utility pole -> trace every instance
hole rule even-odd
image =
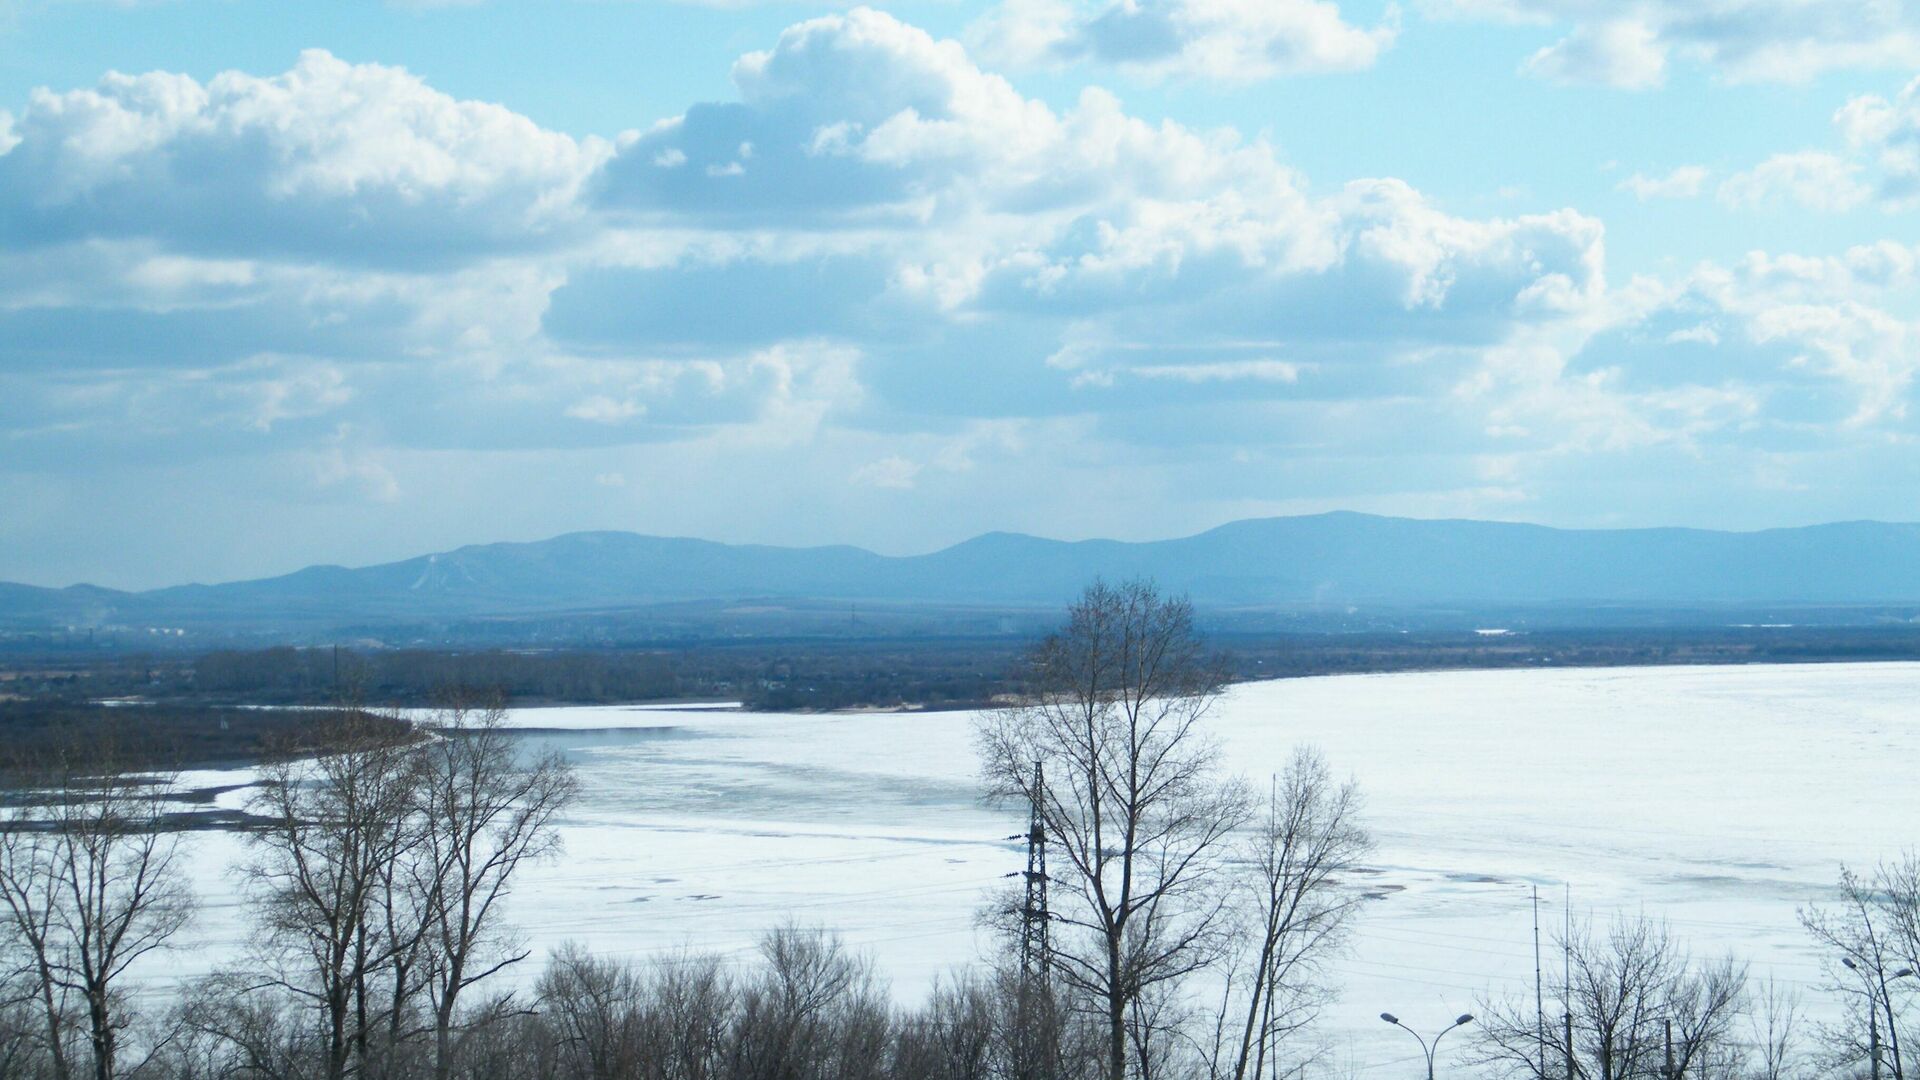
[[[1880,1041],[1877,1020],[1877,1002],[1870,1010],[1870,1067],[1872,1080],[1881,1080],[1881,1060]]]
[[[1051,960],[1049,937],[1048,880],[1046,858],[1045,786],[1043,764],[1036,760],[1030,800],[1024,903],[1021,908],[1019,1002],[1012,1073],[1015,1080],[1051,1080],[1057,1045],[1050,986]]]
[[[1671,1019],[1663,1020],[1665,1049],[1664,1080],[1676,1080],[1673,1051]]]
[[[1536,973],[1536,1030],[1539,1059],[1538,1074],[1543,1080],[1547,1077],[1547,1043],[1544,1017],[1539,912],[1539,897],[1538,888],[1535,884],[1532,889],[1533,925],[1533,938]]]
[[[1044,785],[1043,763],[1036,761],[1027,835],[1027,858],[1025,902],[1022,911],[1021,964],[1023,979],[1037,976],[1044,981],[1050,976],[1049,913],[1048,909],[1045,823],[1043,811]]]
[[[1866,984],[1866,995],[1869,999],[1870,1041],[1872,1073],[1874,1080],[1878,1080],[1881,1075],[1881,1057],[1877,1020],[1881,1006],[1885,1006],[1894,1061],[1893,1073],[1895,1080],[1904,1080],[1902,1059],[1898,1041],[1898,1033],[1888,985],[1890,981],[1914,976],[1913,968],[1903,968],[1890,976],[1886,975],[1883,964],[1876,957],[1871,975],[1850,957],[1841,957],[1841,964],[1849,970],[1859,974]]]
[[[1570,911],[1570,883],[1564,883],[1563,918],[1563,1011],[1565,1063],[1567,1080],[1578,1080],[1574,1050],[1572,1007],[1572,989],[1570,969],[1571,916]]]
[[[1893,1074],[1896,1080],[1904,1080],[1903,1064],[1898,1039],[1898,1031],[1893,1012],[1887,976],[1883,965],[1876,963],[1876,972],[1879,981],[1881,1001],[1885,1007],[1888,1018],[1888,1036],[1893,1059]],[[1911,968],[1904,970],[1911,975]],[[1897,975],[1893,978],[1898,978],[1903,976]]]

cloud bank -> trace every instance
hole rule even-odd
[[[100,557],[78,524],[101,505],[147,523],[152,574],[163,579],[210,529],[234,539],[309,562],[369,528],[400,539],[389,553],[594,524],[787,542],[880,538],[915,547],[995,526],[1153,536],[1228,517],[1344,506],[1417,513],[1548,514],[1567,490],[1601,499],[1713,475],[1729,503],[1879,464],[1909,438],[1916,329],[1891,301],[1914,282],[1912,247],[1867,245],[1831,257],[1764,254],[1663,279],[1610,277],[1603,222],[1576,208],[1491,217],[1460,214],[1394,176],[1313,185],[1262,138],[1140,117],[1099,86],[1056,106],[1026,94],[964,47],[875,10],[857,9],[795,24],[731,67],[734,94],[604,139],[548,131],[503,105],[453,99],[405,71],[311,52],[278,76],[107,75],[95,88],[34,93],[0,127],[0,499],[36,510],[0,525],[0,544],[42,555],[45,578]],[[1721,183],[1723,199],[1911,197],[1915,122],[1912,89],[1843,108],[1842,131],[1874,171],[1841,187],[1811,159],[1768,164]],[[1328,5],[1304,4],[1270,27],[1363,52]],[[1709,191],[1705,172],[1684,169],[1622,185],[1644,199]],[[1181,29],[1172,47],[1127,60],[1172,76],[1197,37]],[[1137,5],[1092,14],[1169,20],[1187,8]]]
[[[1398,34],[1396,14],[1377,27],[1365,28],[1346,21],[1337,5],[1329,0],[1128,0],[1091,4],[1065,0],[1005,0],[974,24],[970,36],[983,55],[993,61],[1017,67],[1048,67],[1086,61],[1116,68],[1131,76],[1153,81],[1169,78],[1244,83],[1292,75],[1361,71],[1372,66]]]
[[[1483,19],[1564,27],[1564,36],[1527,58],[1522,70],[1551,80],[1645,90],[1663,84],[1674,61],[1701,65],[1725,81],[1804,83],[1835,70],[1900,70],[1920,66],[1920,9],[1900,0],[1479,0],[1428,0],[1424,10],[1441,17]]]

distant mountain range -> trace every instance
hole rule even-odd
[[[1135,543],[1104,540],[1064,542],[1008,533],[990,533],[931,554],[893,558],[852,547],[784,548],[610,532],[574,533],[539,542],[486,544],[370,567],[315,566],[277,578],[130,592],[81,585],[59,589],[0,583],[0,625],[14,630],[160,626],[196,628],[366,626],[439,620],[546,617],[680,604],[808,601],[956,607],[1059,608],[1093,577],[1146,576],[1210,609],[1348,609],[1633,607],[1637,609],[1920,604],[1920,525],[1860,522],[1739,533],[1685,529],[1574,530],[1467,520],[1416,520],[1341,513],[1240,521],[1185,538]]]

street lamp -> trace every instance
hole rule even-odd
[[[1472,1022],[1475,1018],[1470,1014],[1462,1014],[1453,1023],[1436,1035],[1430,1043],[1392,1014],[1383,1012],[1379,1017],[1384,1021],[1409,1032],[1420,1042],[1427,1061],[1427,1072],[1428,1080],[1434,1080],[1434,1066],[1435,1054],[1441,1038],[1455,1028]]]
[[[1878,1012],[1883,1005],[1888,1022],[1888,1031],[1894,1058],[1894,1073],[1896,1080],[1903,1080],[1903,1064],[1899,1049],[1897,1027],[1895,1023],[1887,982],[1916,974],[1911,968],[1903,968],[1889,976],[1885,974],[1884,968],[1876,964],[1873,974],[1878,979],[1878,993],[1874,995],[1871,982],[1869,986],[1870,997],[1878,999],[1870,1008],[1870,1067],[1873,1080],[1879,1080],[1881,1073],[1878,1026]],[[1842,965],[1866,978],[1869,973],[1859,967],[1851,957],[1841,957]]]

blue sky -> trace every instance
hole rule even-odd
[[[0,580],[136,586],[251,576],[592,528],[912,553],[999,528],[1061,537],[1182,535],[1241,517],[1340,509],[1598,526],[1768,527],[1849,518],[1918,519],[1913,376],[1920,363],[1920,8],[1900,0],[911,0],[865,8],[782,2],[256,3],[0,2]]]

